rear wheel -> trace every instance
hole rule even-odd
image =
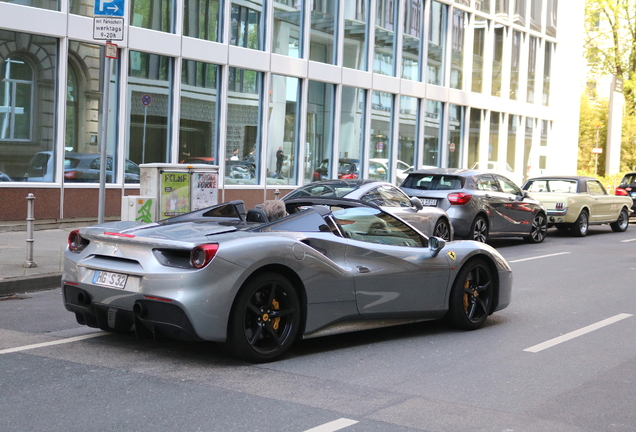
[[[241,290],[237,296],[233,306],[230,318],[226,346],[232,354],[249,361],[256,362],[266,362],[276,360],[293,344],[299,329],[300,317],[300,307],[298,297],[291,283],[281,275],[274,273],[265,273],[247,283]]]
[[[580,214],[576,221],[572,224],[571,228],[571,232],[574,236],[578,237],[582,237],[586,235],[588,231],[589,227],[589,217],[587,211],[583,210]]]
[[[488,236],[488,225],[486,219],[482,216],[477,216],[473,222],[471,227],[470,234],[470,239],[473,240],[484,243],[486,243]]]
[[[626,209],[622,208],[620,213],[618,219],[614,222],[610,224],[611,227],[614,232],[623,232],[627,230],[629,223],[629,215]]]
[[[468,330],[473,330],[482,326],[485,322],[490,312],[494,289],[494,283],[492,274],[490,269],[483,260],[471,260],[460,271],[453,285],[450,297],[449,311],[447,317],[451,324],[458,328]]]
[[[534,217],[531,228],[530,236],[524,238],[525,241],[531,243],[539,243],[543,242],[546,236],[547,232],[547,221],[545,216],[543,213],[539,213]]]
[[[445,240],[446,241],[450,241],[451,237],[450,233],[451,231],[449,222],[444,219],[440,219],[436,224],[433,235],[437,237],[439,237]]]

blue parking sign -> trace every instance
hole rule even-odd
[[[124,10],[125,0],[95,0],[94,9],[94,15],[99,16],[107,16],[124,17]]]

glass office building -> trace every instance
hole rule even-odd
[[[0,182],[0,220],[22,220],[27,206],[20,204],[29,191],[37,195],[36,217],[53,219],[97,216],[100,140],[105,105],[107,109],[107,216],[118,216],[121,196],[139,194],[139,165],[145,163],[205,163],[219,166],[220,200],[244,199],[249,206],[319,178],[338,178],[340,170],[353,165],[357,176],[397,182],[406,170],[427,166],[456,167],[490,166],[512,170],[519,178],[551,172],[573,173],[576,169],[581,52],[584,4],[578,0],[133,0],[118,1],[54,0],[0,1],[0,170],[10,181]],[[94,39],[94,8],[124,4],[123,41],[117,41],[117,55],[106,72],[105,41]],[[102,98],[108,85],[108,101]]]

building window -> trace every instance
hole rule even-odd
[[[496,162],[499,161],[499,136],[501,120],[501,115],[499,112],[491,111],[490,116],[490,133],[488,147],[488,162],[492,161]]]
[[[493,55],[492,74],[492,81],[491,94],[494,96],[501,96],[503,65],[503,55],[504,41],[508,28],[500,24],[495,24],[494,33]]]
[[[343,66],[348,68],[366,71],[367,67],[368,39],[369,36],[367,28],[368,16],[367,3],[365,0],[345,1],[344,8],[344,41]]]
[[[557,33],[557,18],[558,0],[547,0],[546,30],[546,34],[549,36],[556,37]]]
[[[219,107],[218,103],[219,87],[219,76],[220,66],[208,63],[189,60],[182,60],[181,89],[179,147],[178,163],[195,163],[218,164],[217,152],[218,118]]]
[[[132,25],[138,27],[165,32],[170,33],[175,33],[174,18],[174,4],[173,0],[132,0]]]
[[[398,139],[396,180],[398,185],[405,179],[407,174],[405,171],[415,166],[416,152],[418,145],[418,124],[420,99],[404,96],[400,96],[400,103],[399,126],[398,135]]]
[[[236,46],[258,50],[264,50],[264,24],[263,1],[242,1],[240,2],[233,2],[231,12],[230,44]]]
[[[437,1],[433,1],[431,5],[428,40],[427,80],[427,83],[437,85],[443,85],[444,71],[444,55],[446,43],[446,37],[447,5],[441,3]]]
[[[506,158],[507,164],[511,167],[516,171],[515,167],[516,159],[517,135],[519,129],[520,123],[520,118],[518,115],[514,115],[510,114],[508,118],[508,127],[507,154]]]
[[[467,166],[472,168],[480,159],[479,155],[483,110],[474,108],[470,108],[469,130],[468,143]]]
[[[380,180],[387,181],[389,173],[379,165],[373,163],[373,159],[384,159],[388,160],[391,154],[392,142],[393,112],[395,95],[388,93],[377,91],[372,91],[372,100],[371,123],[369,146],[369,169],[368,178],[376,180]]]
[[[484,60],[486,37],[487,32],[488,34],[489,21],[479,16],[475,16],[474,36],[473,41],[472,72],[471,90],[474,92],[481,93],[483,88],[484,68]]]
[[[453,104],[449,104],[448,142],[447,149],[447,167],[452,168],[460,168],[462,161],[462,147],[464,128],[463,123],[463,119],[465,107],[463,106]]]
[[[314,4],[311,13],[311,24],[310,47],[309,60],[330,64],[336,64],[336,40],[335,35],[338,12],[338,2],[335,0],[315,0],[309,3]]]
[[[260,172],[261,113],[263,73],[256,71],[229,67],[227,120],[226,131],[226,150],[233,154],[226,163],[225,176],[225,184],[258,184]]]
[[[336,85],[314,81],[309,81],[308,92],[307,117],[304,163],[303,169],[304,171],[303,182],[306,183],[328,177],[331,157],[334,151],[333,144],[333,134],[334,102]]]
[[[545,107],[549,105],[550,88],[550,83],[552,62],[552,58],[553,48],[554,44],[550,42],[545,42],[544,66],[543,75],[543,92],[542,103]]]
[[[159,55],[135,51],[130,51],[130,60],[128,80],[129,90],[128,106],[130,107],[128,148],[128,158],[137,164],[148,163],[161,163],[170,161],[170,131],[172,106],[173,58]]]
[[[440,166],[440,162],[439,158],[440,150],[442,127],[441,129],[441,120],[443,117],[443,104],[440,102],[426,99],[425,125],[424,134],[423,159],[423,164],[431,166]]]
[[[275,0],[274,5],[274,21],[272,51],[273,53],[280,54],[295,58],[303,58],[303,41],[302,36],[303,8],[304,2],[299,2],[295,0]]]
[[[267,184],[296,184],[296,166],[298,142],[298,133],[300,117],[300,79],[272,74],[269,95],[269,124],[267,146]]]
[[[220,8],[221,0],[184,0],[184,24],[183,32],[184,36],[188,36],[205,40],[221,42]]]
[[[458,9],[453,9],[452,26],[451,69],[450,88],[463,89],[463,60],[465,52],[465,28],[468,22],[468,14]]]
[[[0,68],[0,141],[31,140],[32,118],[32,107],[34,84],[34,73],[30,65],[20,57],[14,56],[7,59]]]
[[[527,103],[534,103],[535,99],[535,91],[536,69],[537,56],[538,44],[538,38],[531,36],[529,39],[528,71],[527,84]]]
[[[341,116],[339,146],[339,159],[354,159],[359,166],[363,146],[364,142],[365,118],[367,94],[365,90],[353,87],[343,86],[341,100]],[[330,171],[330,177],[335,177]]]
[[[420,81],[420,65],[421,37],[422,31],[424,6],[422,0],[407,0],[404,9],[403,40],[402,53],[402,66],[401,77],[415,81]]]
[[[377,0],[376,7],[375,40],[374,63],[373,72],[384,75],[391,76],[395,76],[395,41],[398,4],[397,0]]]
[[[512,0],[513,6],[513,23],[518,24],[525,27],[526,19],[526,0]]]
[[[514,100],[518,100],[519,94],[520,61],[521,57],[521,47],[522,33],[515,30],[512,35],[511,60],[510,85],[510,98]]]
[[[530,15],[530,27],[532,30],[539,31],[541,30],[541,26],[542,6],[543,0],[531,0]]]

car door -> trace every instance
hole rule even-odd
[[[614,203],[615,200],[613,196],[608,195],[601,183],[597,180],[587,180],[587,189],[592,199],[591,202],[590,222],[599,222],[611,220],[615,220],[618,216],[618,205]]]
[[[424,239],[413,229],[401,221],[378,209],[358,207],[334,211],[334,216],[348,240],[346,261],[354,276],[355,295],[359,313],[364,316],[386,315],[424,312],[441,313],[445,310],[450,267],[446,254],[433,255],[428,248]]]
[[[505,223],[504,228],[504,232],[527,234],[530,230],[531,224],[533,217],[534,205],[528,202],[523,200],[523,193],[519,187],[511,180],[501,175],[495,175],[500,186],[501,192],[504,196],[504,203],[502,207],[502,212],[504,216]]]
[[[493,175],[489,174],[485,174],[480,176],[477,180],[477,195],[480,200],[480,208],[484,209],[488,215],[489,227],[489,233],[492,234],[506,232],[508,224],[505,217],[506,211],[505,206],[509,201],[506,195],[502,193],[500,185]]]
[[[432,213],[421,212],[413,206],[408,196],[398,188],[390,185],[385,184],[370,190],[361,196],[360,201],[369,202],[381,207],[386,211],[412,224],[416,228],[426,234],[431,234],[431,227],[434,227],[434,221],[431,221]]]

